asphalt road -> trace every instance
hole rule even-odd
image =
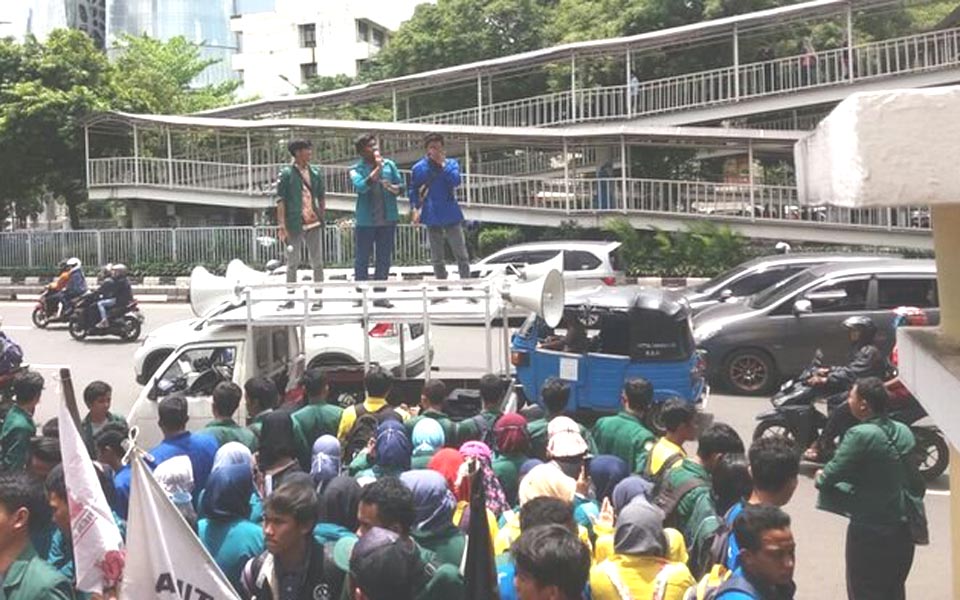
[[[131,406],[139,390],[133,377],[132,356],[137,344],[125,344],[107,339],[96,339],[84,342],[75,342],[62,327],[45,331],[37,330],[30,323],[31,303],[0,303],[0,314],[3,318],[3,330],[22,345],[27,361],[48,378],[48,391],[39,409],[39,423],[56,414],[56,370],[65,364],[71,367],[77,392],[94,379],[104,379],[114,387],[114,410],[122,413]],[[793,518],[793,530],[798,546],[798,561],[796,575],[799,599],[820,599],[845,598],[844,567],[844,545],[846,520],[814,509],[816,493],[812,483],[813,465],[804,465],[800,485],[792,501],[786,508]],[[932,539],[931,545],[918,548],[908,585],[908,597],[943,599],[951,597],[949,531],[948,483],[945,475],[929,489],[926,505]],[[485,363],[485,341],[482,329],[461,327],[433,327],[436,362],[443,370],[480,371]],[[718,420],[730,423],[748,441],[753,431],[755,415],[768,406],[766,398],[740,397],[714,394],[709,400],[708,409]],[[163,324],[191,316],[189,308],[182,304],[141,304],[146,317],[144,333]],[[494,335],[495,367],[500,365],[500,336]]]

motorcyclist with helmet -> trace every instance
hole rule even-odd
[[[108,310],[116,305],[125,306],[131,302],[133,297],[131,286],[127,277],[127,268],[123,263],[113,264],[110,270],[110,276],[104,279],[98,291],[101,297],[97,304],[101,319],[96,328],[105,328],[109,326]]]
[[[58,276],[46,286],[49,290],[48,303],[44,310],[51,310],[51,305],[57,306],[57,317],[65,310],[66,305],[65,294],[69,283],[70,273],[70,268],[67,260],[62,260],[58,266]]]
[[[82,295],[87,292],[87,284],[80,259],[76,257],[67,258],[66,264],[69,269],[69,276],[64,293],[65,304]]]
[[[836,438],[857,422],[851,413],[846,400],[848,392],[858,378],[875,377],[886,379],[889,371],[889,364],[887,359],[875,344],[877,328],[872,319],[867,316],[858,315],[847,318],[842,325],[847,330],[850,343],[849,361],[847,365],[821,368],[816,375],[809,378],[805,383],[813,387],[821,387],[833,394],[826,399],[830,411],[828,420],[820,436],[804,453],[804,459],[816,462],[821,460]]]

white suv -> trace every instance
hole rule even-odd
[[[480,260],[471,267],[473,277],[482,277],[494,271],[502,269],[504,265],[511,265],[519,269],[527,266],[540,264],[557,258],[562,253],[562,272],[566,291],[595,287],[601,285],[611,286],[623,284],[626,280],[619,252],[620,242],[600,241],[556,240],[521,244],[502,249]]]
[[[174,349],[186,343],[216,338],[223,325],[209,325],[208,321],[215,313],[203,318],[186,319],[162,326],[152,331],[146,336],[134,355],[134,368],[137,382],[141,385],[146,385],[154,373]],[[388,369],[396,376],[401,376],[400,331],[404,332],[403,349],[407,376],[412,377],[422,374],[425,366],[425,343],[422,324],[404,325],[388,323],[373,323],[367,333],[370,339],[370,360]],[[364,344],[360,326],[356,324],[313,326],[307,328],[306,353],[307,367],[323,366],[354,365],[363,364]]]

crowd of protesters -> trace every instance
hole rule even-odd
[[[323,372],[312,368],[303,375],[301,405],[282,404],[274,381],[259,376],[240,386],[224,381],[213,391],[213,421],[199,431],[190,432],[186,399],[174,393],[158,401],[158,423],[165,439],[148,453],[155,477],[242,598],[267,599],[447,600],[466,597],[465,568],[472,482],[485,489],[485,519],[495,559],[496,584],[500,598],[621,600],[632,598],[788,599],[794,596],[795,543],[785,510],[797,486],[801,451],[786,437],[762,437],[747,448],[732,426],[718,422],[707,425],[696,407],[677,399],[659,406],[660,437],[647,425],[655,391],[649,382],[637,378],[624,384],[621,410],[588,428],[565,414],[571,388],[563,380],[549,379],[540,391],[541,411],[502,413],[506,382],[493,374],[479,380],[481,411],[472,417],[454,419],[448,412],[448,391],[440,380],[426,382],[418,407],[396,403],[390,372],[374,366],[365,375],[365,399],[345,409],[331,401]],[[4,419],[0,440],[0,597],[12,600],[83,597],[75,591],[68,500],[55,420],[37,432],[32,414],[43,393],[43,377],[27,370],[15,383],[16,402]],[[850,598],[901,598],[914,551],[897,479],[884,476],[910,447],[909,430],[885,417],[882,383],[866,378],[853,387],[848,403],[861,424],[852,428],[815,481],[823,491],[846,486],[859,490],[847,539],[847,579]],[[111,387],[94,381],[82,393],[88,412],[79,427],[121,532],[130,500],[130,466],[123,463],[127,428],[123,418],[111,412]],[[251,420],[245,426],[234,419],[242,401]]]

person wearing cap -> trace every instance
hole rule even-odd
[[[303,247],[306,246],[313,272],[313,278],[315,285],[324,281],[323,260],[323,243],[325,200],[324,180],[320,168],[310,164],[314,147],[309,140],[297,139],[288,143],[288,150],[294,160],[282,168],[278,178],[276,211],[279,240],[286,245],[286,283],[291,284],[295,283]],[[294,308],[291,300],[281,306],[285,309]],[[318,300],[311,308],[318,309],[323,305]]]
[[[697,427],[696,423],[698,412],[696,406],[682,399],[674,398],[665,402],[661,411],[661,416],[666,432],[653,446],[648,455],[648,462],[643,468],[643,474],[650,478],[656,477],[667,464],[671,469],[679,467],[682,460],[687,457],[683,447],[684,443],[697,441]]]
[[[147,461],[147,465],[152,469],[168,459],[177,456],[186,455],[190,460],[192,468],[195,488],[200,489],[205,487],[218,447],[216,439],[211,435],[202,433],[196,434],[185,430],[188,419],[188,403],[185,397],[179,394],[171,394],[160,400],[158,407],[158,424],[164,437],[162,442],[148,452],[154,461]],[[122,518],[127,519],[131,479],[131,466],[126,464],[116,475],[117,509]]]
[[[305,474],[299,474],[276,489],[264,502],[263,532],[266,550],[246,563],[240,575],[240,586],[243,597],[252,600],[301,599],[334,600],[342,594],[344,577],[334,561],[332,546],[323,544],[315,540],[313,533],[317,520],[319,502],[310,477]]]
[[[549,437],[547,455],[550,460],[549,464],[557,466],[562,472],[576,481],[576,492],[573,504],[575,520],[592,534],[592,525],[599,512],[597,502],[591,499],[590,492],[592,485],[589,477],[588,458],[588,445],[579,432],[579,425],[568,417],[561,416],[554,419],[548,427]]]
[[[546,379],[541,389],[541,397],[546,413],[542,418],[535,419],[528,422],[527,428],[531,442],[532,456],[543,459],[546,457],[546,450],[548,439],[548,425],[556,418],[563,415],[567,407],[570,394],[570,385],[557,377],[551,377]],[[587,428],[582,425],[578,425],[579,433],[588,446],[590,453],[595,454],[596,448],[592,436]]]
[[[44,385],[43,376],[36,372],[28,370],[17,375],[14,381],[15,402],[9,410],[3,422],[3,426],[0,430],[0,471],[6,470],[13,471],[24,469],[27,464],[31,438],[36,434],[36,424],[32,418],[39,403]]]
[[[654,390],[652,384],[645,379],[638,377],[625,382],[621,396],[621,410],[615,415],[599,418],[592,431],[598,453],[617,456],[626,461],[632,473],[638,473],[647,462],[647,456],[656,441],[656,435],[644,424],[644,419],[653,399]]]

